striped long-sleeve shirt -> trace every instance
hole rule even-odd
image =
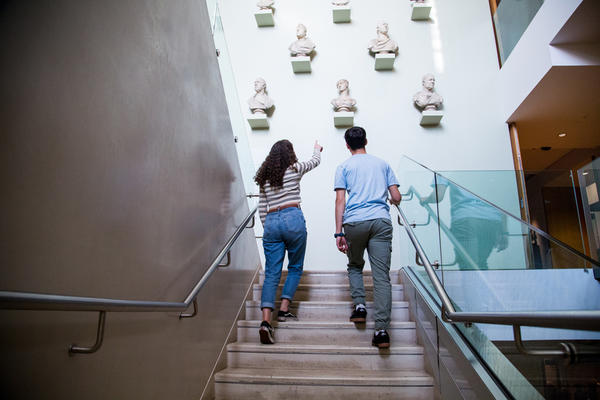
[[[305,173],[313,169],[319,165],[321,160],[320,150],[315,150],[310,160],[303,162],[297,162],[286,169],[283,178],[283,187],[275,189],[271,187],[270,182],[266,182],[264,187],[260,188],[259,197],[259,213],[261,220],[264,226],[267,213],[272,209],[292,203],[301,203],[300,190],[300,180]]]

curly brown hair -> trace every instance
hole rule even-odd
[[[291,142],[287,140],[280,140],[273,145],[265,160],[258,170],[254,179],[254,180],[262,189],[268,181],[273,188],[279,188],[283,186],[283,177],[287,168],[298,161]]]

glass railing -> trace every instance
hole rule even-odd
[[[593,169],[589,169],[585,176],[578,176],[578,171],[574,169],[546,169],[548,170],[502,171],[439,171],[439,173],[466,189],[488,200],[503,209],[537,227],[582,253],[598,260],[598,246],[594,229],[595,219],[590,213],[590,209],[584,207],[583,201],[588,197],[584,189],[590,185],[585,183],[585,178],[594,176]],[[587,191],[593,191],[597,186],[591,186]]]
[[[476,195],[485,199],[507,212],[528,222],[576,250],[596,260],[600,260],[600,203],[598,199],[598,188],[600,175],[597,168],[591,164],[578,170],[570,169],[527,170],[523,171],[507,170],[488,170],[484,171],[464,170],[457,171],[441,170],[439,174]],[[429,186],[421,187],[420,194],[429,195],[432,189],[431,184],[433,178],[429,176]],[[422,185],[422,181],[413,178],[413,183],[418,182]],[[556,259],[555,264],[561,264],[562,260]]]
[[[247,194],[258,193],[258,189],[253,179],[256,172],[250,148],[247,130],[247,125],[240,107],[240,103],[230,56],[217,0],[207,0],[207,5],[213,27],[213,37],[218,54],[218,63],[227,104],[234,137],[232,139],[235,143],[245,188]],[[248,198],[251,208],[257,204],[257,198]]]
[[[522,36],[545,0],[502,0],[498,5],[493,17],[496,33],[496,38],[501,61],[502,65],[506,60]]]
[[[436,273],[457,311],[475,312],[561,311],[600,310],[600,285],[594,278],[591,267],[600,265],[598,262],[523,220],[514,212],[519,210],[517,187],[496,171],[461,171],[437,173],[409,159],[403,158],[397,171],[404,197],[401,206],[428,258],[436,268]],[[515,347],[512,326],[484,324],[454,325],[477,352],[482,360],[515,398],[544,398],[555,389],[543,375],[545,361],[554,368],[561,359],[520,356]],[[558,342],[568,341],[576,347],[586,347],[589,341],[600,341],[600,333],[574,330],[527,327],[523,329],[524,340],[550,349],[560,347]],[[414,258],[415,248],[401,233],[400,237],[407,264],[433,297],[438,298],[431,282],[425,271]],[[498,196],[507,208],[514,207],[509,212],[457,183],[455,179],[492,195]],[[571,379],[568,384],[588,387],[584,392],[589,395],[592,386],[589,380]],[[514,193],[503,193],[480,183],[490,181]],[[576,393],[570,388],[565,393]]]
[[[597,159],[577,170],[577,178],[579,185],[579,193],[581,197],[581,212],[585,227],[585,232],[582,228],[582,237],[585,233],[587,237],[589,245],[589,252],[591,257],[600,260],[600,167],[600,159]]]

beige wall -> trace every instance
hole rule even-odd
[[[228,237],[248,212],[204,1],[98,1],[62,0],[33,2],[5,1],[0,4],[0,153],[1,211],[0,248],[0,289],[131,299],[182,301]],[[66,350],[69,343],[92,344],[98,315],[89,313],[0,311],[0,350],[6,370],[1,375],[3,393],[11,398],[162,399],[198,399],[260,259],[252,233],[249,229],[234,248],[231,268],[217,271],[200,295],[200,315],[192,320],[179,321],[176,314],[108,314],[104,347],[94,355],[69,357]]]

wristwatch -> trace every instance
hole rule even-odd
[[[345,237],[345,233],[341,232],[340,233],[336,233],[334,234],[334,238],[343,237]]]

